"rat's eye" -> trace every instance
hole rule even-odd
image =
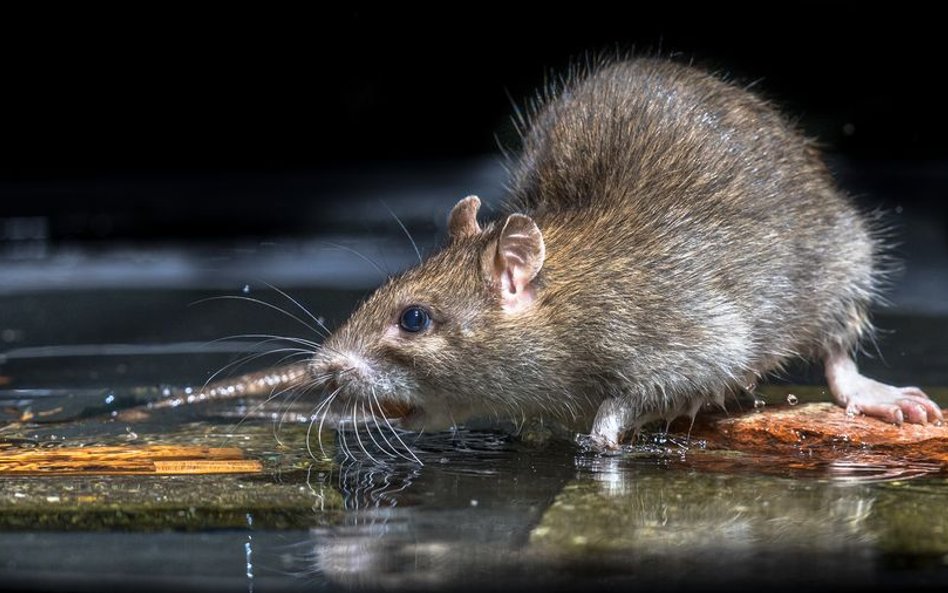
[[[423,331],[429,326],[431,321],[429,313],[423,308],[418,306],[408,306],[402,313],[399,320],[399,324],[402,329],[409,332],[415,333]]]

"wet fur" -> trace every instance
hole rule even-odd
[[[437,428],[477,416],[513,417],[552,416],[586,432],[599,404],[610,397],[628,406],[634,427],[654,418],[672,418],[745,387],[794,358],[817,359],[828,351],[853,350],[871,331],[868,310],[882,282],[881,245],[869,222],[836,187],[815,146],[765,101],[706,72],[669,61],[649,58],[621,61],[572,78],[530,115],[519,161],[513,169],[509,210],[531,216],[543,234],[547,256],[535,281],[536,299],[531,308],[511,315],[503,311],[491,265],[501,225],[489,222],[479,233],[460,233],[424,263],[385,283],[329,340],[314,360],[314,368],[351,369],[353,356],[360,367],[337,385],[342,401],[359,399],[366,393],[425,409],[418,427]],[[394,335],[390,330],[404,306],[420,303],[430,307],[436,322],[423,336]],[[352,354],[345,363],[331,361],[340,353]]]

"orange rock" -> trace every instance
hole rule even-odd
[[[939,464],[943,469],[948,468],[948,426],[905,424],[898,426],[864,416],[848,416],[842,408],[830,403],[812,403],[793,406],[769,407],[765,410],[724,417],[711,415],[699,419],[691,433],[691,437],[706,440],[709,449],[725,449],[758,453],[793,454],[797,456],[802,452],[810,459],[829,461],[838,460],[876,462],[883,458],[890,462],[898,460]]]

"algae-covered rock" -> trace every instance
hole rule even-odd
[[[295,425],[282,426],[279,442],[269,425],[247,423],[238,428],[190,422],[159,433],[113,433],[105,429],[96,434],[95,425],[90,425],[66,438],[52,441],[35,431],[7,440],[9,447],[41,447],[50,451],[58,446],[139,445],[220,446],[238,447],[246,458],[261,460],[264,470],[260,475],[111,476],[91,475],[3,477],[0,481],[0,529],[126,529],[130,530],[236,528],[255,526],[279,528],[295,528],[326,524],[334,519],[334,513],[344,506],[331,478],[336,469],[331,462],[312,458],[306,446],[306,427]],[[332,432],[327,430],[320,445],[311,441],[309,449],[333,455]]]
[[[0,530],[25,529],[90,530],[123,528],[128,530],[237,528],[255,526],[279,528],[305,527],[329,523],[329,512],[341,508],[341,496],[319,476],[308,483],[304,480],[282,481],[239,478],[228,476],[171,476],[149,477],[110,476],[106,477],[4,478],[0,502]]]

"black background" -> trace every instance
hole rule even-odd
[[[584,4],[565,7],[512,8],[480,5],[438,5],[423,9],[357,7],[262,13],[224,8],[199,12],[185,6],[155,6],[151,12],[50,8],[43,14],[5,16],[0,44],[3,58],[0,145],[0,216],[47,216],[53,239],[164,238],[192,233],[196,225],[206,237],[305,231],[305,223],[290,216],[254,216],[254,210],[292,209],[294,197],[279,195],[279,177],[302,171],[340,171],[369,175],[381,165],[415,167],[496,153],[497,140],[512,143],[511,100],[521,103],[551,74],[590,53],[622,51],[676,53],[755,86],[822,142],[829,156],[853,171],[923,166],[930,189],[906,192],[898,199],[919,208],[939,208],[948,160],[943,77],[945,50],[940,16],[909,5],[893,10],[803,4],[724,11],[716,6],[674,4],[665,9]],[[315,186],[305,199],[326,201],[327,208],[343,207]],[[95,226],[96,215],[110,217],[110,224]],[[146,222],[162,209],[158,225]],[[872,183],[856,189],[872,193]]]

